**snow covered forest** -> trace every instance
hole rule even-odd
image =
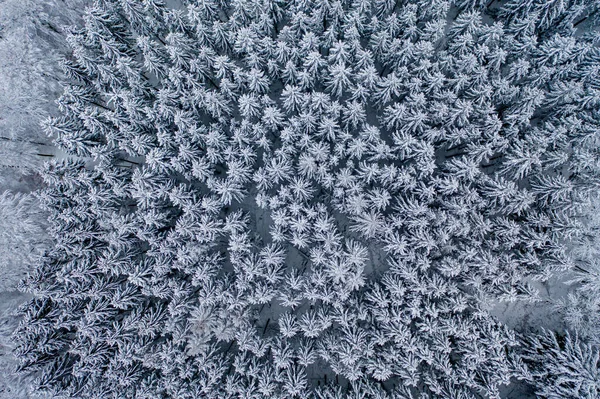
[[[0,0],[0,227],[0,398],[273,399],[597,399],[600,389],[600,0]]]

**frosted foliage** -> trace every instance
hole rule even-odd
[[[524,360],[530,367],[527,374],[536,387],[536,393],[540,398],[557,399],[577,398],[586,399],[597,398],[600,393],[600,355],[597,347],[584,343],[576,336],[567,335],[563,337],[557,337],[553,332],[547,331],[541,335],[533,338],[526,344],[527,350],[524,355]]]
[[[7,191],[0,193],[0,291],[10,291],[15,290],[20,279],[26,275],[27,271],[32,269],[47,246],[49,238],[44,230],[44,213],[40,210],[35,198],[28,194],[14,193]]]
[[[23,299],[20,295],[2,292],[0,295],[1,302],[0,309],[0,370],[2,370],[0,377],[0,398],[5,399],[20,399],[31,398],[27,390],[28,385],[26,379],[16,373],[17,359],[13,356],[12,352],[14,345],[10,338],[18,324],[18,318],[15,313],[19,304]]]
[[[66,50],[63,26],[75,22],[83,9],[81,0],[2,0],[0,6],[0,127],[3,137],[26,139],[35,139],[48,142],[43,136],[39,124],[54,109],[53,102],[60,90],[59,79],[61,75],[58,60]]]
[[[596,345],[600,345],[600,265],[598,261],[600,254],[600,242],[597,232],[600,227],[599,206],[598,198],[593,197],[582,218],[573,223],[582,230],[571,242],[573,253],[577,260],[577,266],[567,278],[565,282],[573,287],[572,291],[565,297],[559,299],[555,305],[556,309],[563,314],[568,327],[578,332],[581,337]]]
[[[45,74],[50,74],[54,72],[49,69],[52,63],[45,65],[39,61],[44,58],[41,49],[32,48],[31,42],[25,39],[29,33],[26,27],[15,27],[5,34],[0,41],[0,88],[0,101],[2,105],[2,117],[0,125],[7,136],[17,137],[24,134],[31,136],[31,129],[39,130],[36,125],[45,117],[45,107],[48,101],[48,85],[53,83],[41,77]]]
[[[33,296],[21,312],[22,321],[14,337],[21,371],[36,376],[35,390],[58,396],[90,398],[500,398],[502,389],[520,378],[531,384],[529,371],[544,359],[519,357],[517,335],[487,312],[496,302],[537,301],[537,290],[530,284],[580,267],[572,249],[586,231],[579,219],[595,192],[600,170],[596,160],[598,55],[596,31],[578,32],[574,25],[595,22],[595,5],[542,12],[539,1],[517,16],[478,1],[290,1],[250,0],[225,1],[97,0],[87,8],[81,25],[70,30],[67,39],[72,52],[62,63],[65,76],[57,114],[44,120],[44,129],[71,158],[49,161],[40,172],[47,186],[39,197],[49,216],[53,245],[20,287]]]

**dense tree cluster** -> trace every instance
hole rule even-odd
[[[530,363],[530,370],[526,375],[536,389],[536,395],[540,398],[571,398],[592,399],[598,397],[600,376],[598,368],[600,361],[600,354],[597,347],[581,342],[577,336],[573,337],[567,332],[564,337],[557,337],[555,333],[547,331],[540,335],[528,337],[528,341],[525,346],[524,361]]]
[[[15,145],[26,144],[35,144],[39,142],[49,143],[50,141],[44,137],[39,126],[40,121],[53,112],[55,108],[49,100],[57,97],[61,90],[60,79],[61,75],[58,61],[68,50],[63,34],[63,26],[77,23],[84,7],[85,0],[0,0],[0,83],[3,89],[0,93],[0,126],[2,130],[0,142],[12,139]],[[2,151],[2,158],[12,155],[13,151]],[[0,164],[5,166],[7,161],[3,159]],[[21,166],[29,163],[21,161]]]
[[[50,244],[49,236],[44,231],[46,214],[39,208],[39,204],[29,195],[7,191],[0,193],[0,251],[1,255],[0,262],[0,292],[15,291],[20,279],[24,278],[29,265],[38,263],[39,258]]]
[[[17,292],[18,281],[38,262],[38,258],[51,243],[45,230],[47,215],[40,210],[35,192],[43,182],[36,172],[43,161],[61,152],[51,146],[51,138],[46,136],[39,123],[49,115],[58,113],[54,102],[62,92],[59,59],[70,53],[64,36],[63,25],[77,23],[87,0],[0,0],[0,101],[0,399],[28,398],[23,379],[13,375],[11,367],[15,361],[11,353],[10,336],[18,324],[18,318],[13,314],[28,295]]]
[[[537,374],[538,357],[511,351],[519,342],[516,336],[487,312],[495,301],[535,300],[536,292],[527,282],[576,268],[590,270],[568,250],[587,235],[585,214],[599,186],[599,37],[596,30],[598,2],[511,0],[498,5],[477,0],[347,0],[198,0],[166,5],[162,0],[97,0],[86,10],[83,26],[71,29],[68,39],[73,54],[62,63],[66,75],[59,116],[48,119],[44,127],[73,158],[48,162],[42,173],[48,186],[40,196],[49,213],[55,245],[22,286],[32,296],[15,337],[22,370],[37,375],[37,388],[72,398],[499,398],[501,385]],[[535,342],[558,353],[563,347],[548,339]],[[597,367],[597,353],[590,349],[588,368]]]

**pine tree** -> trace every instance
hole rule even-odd
[[[596,347],[581,342],[577,336],[571,336],[568,332],[563,336],[558,336],[550,331],[544,331],[539,335],[526,338],[524,350],[524,360],[528,368],[527,378],[536,386],[536,394],[544,398],[566,398],[571,397],[592,398],[598,396],[600,376],[598,374],[599,355]]]

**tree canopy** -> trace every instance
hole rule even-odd
[[[599,94],[598,2],[510,0],[502,3],[462,0],[184,0],[167,4],[161,0],[96,0],[86,10],[82,24],[69,30],[70,55],[62,62],[65,76],[58,114],[45,120],[44,128],[70,157],[45,163],[42,175],[47,185],[39,196],[49,214],[53,246],[20,287],[32,295],[15,336],[21,371],[37,376],[37,389],[68,398],[499,398],[502,387],[535,374],[557,387],[562,383],[551,373],[578,356],[564,358],[551,372],[537,372],[535,355],[519,355],[520,339],[488,311],[498,301],[535,301],[538,293],[530,283],[576,269],[592,271],[570,251],[587,237],[586,211],[595,200],[599,184]],[[568,351],[585,350],[585,370],[597,370],[598,352],[568,339]],[[559,343],[545,339],[534,343],[561,351]]]

